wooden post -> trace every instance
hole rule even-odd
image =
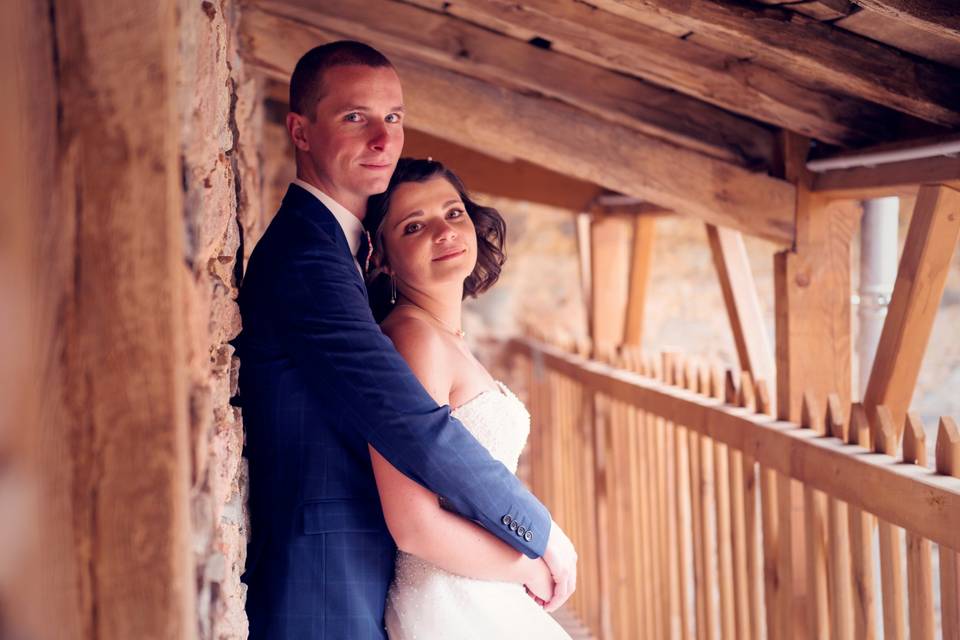
[[[776,254],[774,263],[777,390],[777,417],[799,423],[803,393],[809,390],[815,399],[823,399],[830,393],[837,393],[844,404],[850,401],[851,373],[850,299],[851,295],[850,262],[850,241],[855,221],[854,209],[847,203],[831,203],[811,191],[812,177],[805,168],[809,140],[786,131],[783,141],[784,177],[796,185],[796,242],[794,248]],[[783,533],[780,571],[785,572],[777,588],[778,594],[767,606],[776,606],[771,619],[777,620],[777,628],[768,630],[772,639],[805,636],[807,596],[804,526],[788,526]],[[802,523],[804,516],[802,489],[793,481],[784,478],[780,483],[780,500],[789,500],[790,506],[780,506],[781,519]]]
[[[910,640],[933,640],[935,632],[934,619],[934,604],[932,586],[932,546],[930,541],[908,530],[906,535],[907,553],[907,570]],[[903,461],[908,464],[915,464],[925,467],[927,458],[925,432],[921,420],[914,414],[908,412],[903,439]]]
[[[591,329],[595,349],[608,349],[623,342],[627,307],[632,229],[632,219],[626,216],[594,214],[591,221],[590,236],[590,260],[591,268],[590,283]]]
[[[960,551],[939,545],[939,554],[941,593],[941,625],[944,639],[960,637]],[[960,431],[955,421],[947,417],[942,417],[939,424],[935,452],[936,470],[938,474],[960,478]]]
[[[625,327],[624,344],[642,345],[644,316],[647,286],[649,279],[652,256],[656,217],[649,215],[635,215],[633,221],[629,282]]]
[[[44,552],[22,597],[37,598],[37,611],[16,612],[32,618],[30,637],[190,639],[196,636],[195,579],[190,539],[187,365],[185,318],[184,212],[181,165],[181,125],[178,118],[178,21],[176,4],[161,3],[151,7],[97,0],[82,3],[56,0],[32,11],[15,60],[30,89],[33,138],[21,156],[33,184],[48,190],[20,215],[35,216],[36,304],[46,312],[38,338],[46,341],[39,356],[47,377],[43,382],[45,405],[33,435],[41,445],[37,462],[40,473],[38,545]]]

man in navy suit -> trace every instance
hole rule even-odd
[[[399,78],[387,58],[365,44],[343,41],[315,48],[302,57],[292,74],[287,128],[296,150],[297,179],[290,187],[277,214],[252,253],[239,296],[243,329],[236,343],[241,362],[240,385],[250,477],[251,536],[245,574],[250,635],[254,639],[384,639],[383,616],[387,590],[394,571],[395,546],[387,531],[369,457],[368,442],[398,469],[438,495],[445,507],[476,522],[523,554],[544,559],[557,582],[548,609],[557,609],[576,588],[576,553],[564,532],[553,522],[546,508],[452,416],[448,406],[437,407],[373,320],[357,259],[367,198],[385,190],[401,151],[403,140],[403,101]]]

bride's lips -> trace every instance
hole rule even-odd
[[[443,261],[455,258],[466,253],[466,248],[461,248],[456,250],[448,252],[439,256],[434,258],[433,261]]]

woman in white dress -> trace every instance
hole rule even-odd
[[[371,304],[382,327],[425,388],[439,404],[452,406],[454,415],[499,460],[514,472],[529,431],[529,416],[523,404],[504,385],[495,380],[470,352],[461,329],[462,299],[486,291],[496,280],[502,267],[505,226],[499,212],[472,202],[459,179],[437,161],[401,158],[386,193],[371,199],[365,222],[371,234],[373,251],[370,267]],[[541,606],[552,597],[553,579],[543,559],[530,559],[476,524],[441,508],[437,495],[400,473],[371,447],[373,467],[388,527],[398,546],[396,575],[388,593],[385,621],[390,640],[437,639],[484,639],[515,636],[548,640],[570,638]]]

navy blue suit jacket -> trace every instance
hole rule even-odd
[[[546,508],[451,415],[449,407],[439,406],[424,390],[372,317],[363,283],[341,227],[328,209],[306,190],[292,184],[276,216],[251,254],[239,297],[243,328],[235,342],[241,362],[239,385],[250,477],[251,536],[243,581],[248,585],[247,608],[252,640],[384,639],[383,618],[387,589],[393,575],[396,547],[386,528],[367,447],[368,442],[402,472],[442,497],[445,507],[473,520],[530,557],[541,556],[549,534],[550,516]],[[517,536],[518,524],[531,533]]]

